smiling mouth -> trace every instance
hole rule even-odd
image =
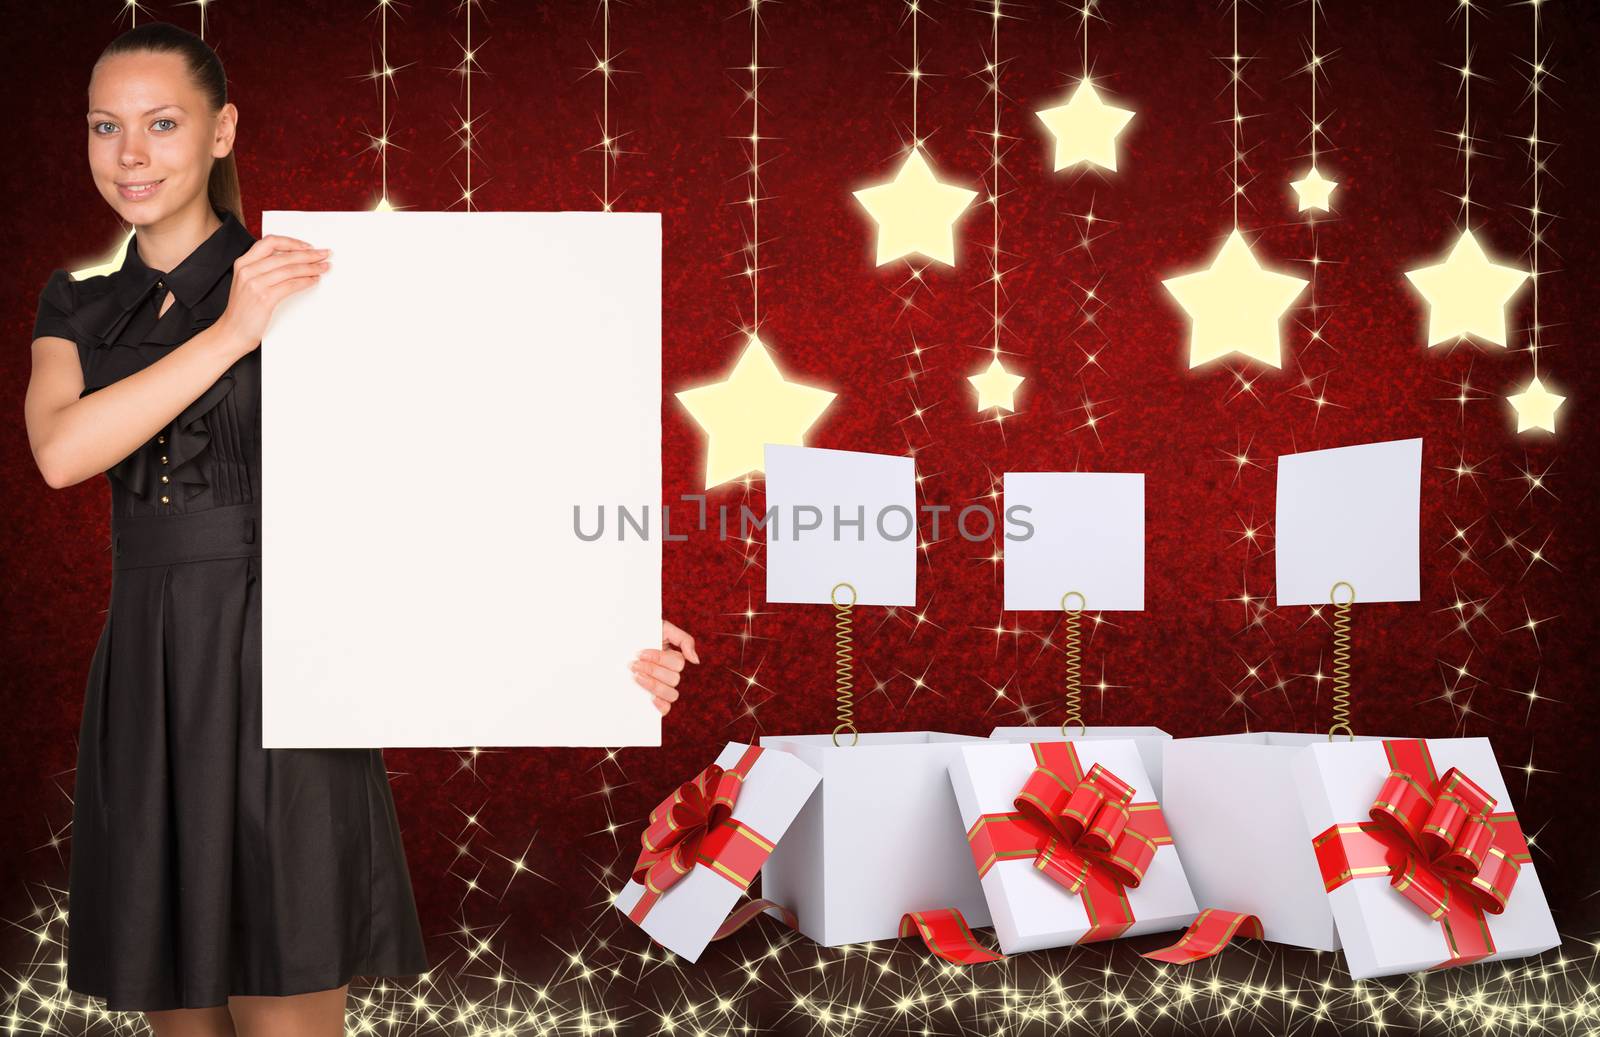
[[[117,183],[118,188],[123,197],[132,200],[139,200],[153,195],[159,187],[164,182],[164,178],[157,180],[143,182],[139,184]]]

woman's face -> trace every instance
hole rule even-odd
[[[138,226],[154,224],[206,197],[212,161],[230,153],[237,110],[229,103],[213,116],[204,97],[189,75],[180,54],[144,52],[115,55],[102,61],[91,75],[87,120],[89,164],[98,191],[126,222]]]

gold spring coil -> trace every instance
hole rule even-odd
[[[1343,732],[1353,741],[1354,736],[1353,729],[1349,721],[1349,684],[1350,608],[1355,599],[1355,591],[1352,585],[1344,580],[1334,584],[1330,592],[1330,600],[1334,607],[1333,706],[1334,724],[1329,728],[1328,739],[1332,741],[1336,733]],[[1339,601],[1339,591],[1341,587],[1349,589],[1349,599]]]
[[[1077,724],[1080,736],[1087,731],[1081,716],[1080,701],[1081,686],[1080,669],[1079,618],[1086,601],[1081,592],[1069,591],[1062,596],[1061,603],[1066,615],[1065,621],[1066,629],[1065,646],[1066,666],[1066,692],[1065,696],[1066,718],[1061,726],[1061,733],[1065,738],[1069,726]],[[1078,607],[1069,607],[1068,599],[1074,597],[1078,599]]]
[[[850,745],[858,744],[859,736],[853,721],[853,651],[851,631],[854,605],[857,599],[855,588],[846,581],[834,585],[831,596],[836,612],[836,702],[838,723],[833,732],[833,745],[840,746],[839,736],[843,732],[849,732],[852,739]],[[840,603],[838,595],[840,588],[850,588],[850,600]]]

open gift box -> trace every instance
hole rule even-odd
[[[1351,977],[1360,978],[1536,953],[1560,942],[1490,745],[1485,738],[1410,740],[1362,736],[1329,740],[1325,734],[1258,732],[1226,736],[1174,739],[1166,748],[1164,813],[1183,852],[1191,884],[1201,902],[1257,916],[1268,940],[1323,950],[1344,949]],[[1394,771],[1406,773],[1405,787],[1421,790],[1409,813],[1420,817],[1424,801],[1453,803],[1465,799],[1439,782],[1453,766],[1485,793],[1465,815],[1490,828],[1492,850],[1512,860],[1499,868],[1517,873],[1503,909],[1460,915],[1471,900],[1449,865],[1437,884],[1438,868],[1429,863],[1430,835],[1419,846],[1396,825],[1375,820],[1374,811]],[[1413,897],[1426,885],[1450,900],[1454,927],[1416,905],[1400,887],[1409,883]],[[1474,939],[1485,940],[1494,950],[1477,955]]]
[[[961,747],[950,775],[976,869],[1002,951],[1012,953],[1181,928],[1195,919],[1199,910],[1136,747],[1130,740],[1092,739],[1016,743],[996,742]]]
[[[733,931],[759,911],[750,911],[761,902],[751,902],[729,917],[775,846],[782,840],[820,780],[817,772],[790,754],[729,742],[715,762],[663,800],[651,813],[631,879],[615,898],[614,904],[661,945],[693,962],[711,941]]]
[[[1159,728],[1150,726],[1088,726],[1082,730],[1070,725],[1065,732],[1058,726],[1001,726],[994,728],[990,735],[991,740],[1015,742],[1097,739],[1121,739],[1133,742],[1137,749],[1155,799],[1161,802],[1165,747],[1172,739],[1171,735]]]
[[[761,869],[763,896],[794,911],[801,933],[825,946],[897,939],[903,915],[938,907],[957,907],[972,926],[987,926],[991,918],[966,843],[965,830],[946,774],[963,745],[986,744],[980,737],[922,732],[860,733],[856,744],[835,745],[831,735],[766,736],[760,739],[762,747],[788,753],[822,776],[820,786]]]

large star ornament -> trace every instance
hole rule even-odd
[[[833,392],[785,380],[764,343],[753,334],[727,380],[681,391],[675,395],[708,436],[705,483],[707,489],[754,471],[764,470],[764,444],[803,445],[807,431],[836,396]]]
[[[955,223],[977,195],[976,191],[939,181],[918,146],[912,149],[893,180],[852,193],[878,225],[876,264],[881,265],[915,252],[947,265],[955,265]]]
[[[996,407],[1015,412],[1014,400],[1015,392],[1025,378],[1007,371],[999,357],[995,355],[987,369],[976,375],[968,376],[968,380],[977,390],[977,410],[981,412]]]
[[[1526,271],[1492,262],[1470,229],[1464,231],[1444,260],[1434,265],[1407,271],[1406,275],[1429,305],[1428,347],[1472,335],[1502,347],[1507,345],[1505,307],[1529,277]]]
[[[1331,208],[1331,196],[1338,183],[1325,178],[1314,164],[1302,179],[1291,182],[1291,188],[1296,192],[1299,212],[1312,209],[1327,211]]]
[[[1307,280],[1262,268],[1238,228],[1234,228],[1207,269],[1167,279],[1162,282],[1191,318],[1190,369],[1235,351],[1276,368],[1281,368],[1281,319],[1307,284]]]
[[[85,268],[71,271],[71,277],[76,281],[80,281],[96,276],[112,274],[120,269],[125,259],[128,248],[134,237],[134,230],[130,228],[115,253],[102,262]]]
[[[1521,433],[1535,428],[1554,433],[1557,411],[1565,400],[1565,396],[1552,393],[1543,383],[1539,376],[1535,375],[1524,390],[1507,398],[1517,415],[1517,432]]]
[[[1114,172],[1117,168],[1116,140],[1136,112],[1107,104],[1089,80],[1083,78],[1064,104],[1036,112],[1055,139],[1054,170],[1059,171],[1077,163],[1086,162]]]

